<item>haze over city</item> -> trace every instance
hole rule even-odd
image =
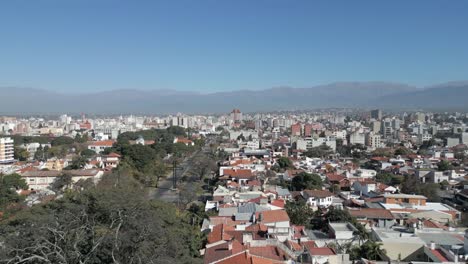
[[[214,1],[85,0],[75,1],[0,1],[0,264],[101,264],[390,264],[468,264],[468,1],[401,1],[290,1],[262,0]]]

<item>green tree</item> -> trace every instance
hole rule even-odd
[[[384,148],[379,148],[375,150],[372,153],[373,156],[388,157],[394,156],[392,155],[394,154],[390,149]]]
[[[68,151],[68,146],[61,145],[57,145],[50,148],[47,148],[47,157],[52,157],[63,158],[67,155]]]
[[[74,170],[83,169],[86,165],[87,163],[87,159],[83,156],[77,156],[73,158],[71,164],[67,167],[64,169],[69,170]]]
[[[277,161],[277,163],[281,169],[293,168],[293,164],[291,160],[287,157],[280,157]]]
[[[80,154],[81,156],[86,158],[90,158],[96,155],[96,152],[92,150],[88,149],[86,149],[80,152]]]
[[[437,166],[438,171],[443,171],[452,170],[453,168],[452,164],[449,162],[445,160],[443,160],[439,162]]]
[[[301,191],[307,189],[321,189],[323,185],[323,184],[322,180],[320,176],[316,174],[310,174],[305,172],[301,172],[296,176],[292,179],[291,184],[292,189],[296,191]]]
[[[41,144],[38,149],[36,151],[34,155],[34,158],[35,160],[44,161],[48,159],[48,151],[49,147],[47,146],[46,146],[43,148]]]
[[[176,136],[180,136],[185,137],[187,136],[186,130],[182,127],[178,126],[171,126],[166,129],[168,133],[172,134]]]
[[[77,133],[79,134],[76,134],[74,141],[78,143],[85,143],[89,140],[88,135],[89,134],[82,134],[84,135]]]
[[[330,147],[325,144],[323,144],[317,147],[314,147],[308,150],[304,153],[307,157],[324,157],[333,153],[333,151]]]
[[[75,142],[73,138],[65,136],[61,136],[56,138],[51,141],[51,145],[54,146],[71,145]]]
[[[366,259],[373,260],[381,260],[384,255],[386,254],[385,250],[381,248],[382,244],[370,240],[366,242],[361,246],[361,253]]]
[[[9,205],[13,203],[17,203],[21,201],[22,197],[16,192],[19,190],[23,190],[28,188],[27,184],[21,176],[17,174],[13,174],[5,175],[0,174],[0,211],[2,211]]]
[[[292,224],[297,225],[302,225],[306,226],[310,225],[310,221],[313,216],[314,216],[314,211],[304,202],[306,201],[287,201],[285,207],[286,212],[287,212]]]
[[[30,154],[29,153],[25,148],[20,148],[22,147],[15,146],[14,149],[14,155],[15,159],[16,159],[20,161],[24,161],[28,160]]]
[[[404,147],[399,147],[401,148],[396,149],[394,154],[397,155],[407,155],[412,153],[413,152],[409,149]]]
[[[376,176],[376,181],[381,183],[388,184],[386,185],[392,184],[393,179],[393,175],[391,173],[387,173],[383,172],[385,173],[378,173]]]
[[[54,182],[51,184],[49,188],[56,193],[60,194],[64,192],[64,190],[71,188],[72,184],[72,175],[66,172],[55,178]]]
[[[438,195],[438,191],[440,187],[440,185],[435,183],[421,183],[419,179],[416,175],[408,175],[402,183],[401,186],[401,191],[402,193],[423,195],[427,197],[428,201],[435,202],[440,202],[440,196]]]
[[[402,193],[410,194],[414,194],[419,192],[419,191],[418,187],[421,183],[419,179],[416,175],[408,175],[404,180],[402,183],[401,190]]]

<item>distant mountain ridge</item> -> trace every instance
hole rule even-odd
[[[152,114],[162,114],[182,112],[187,113],[219,113],[226,112],[235,107],[245,112],[262,111],[293,110],[339,107],[353,107],[368,108],[372,107],[389,108],[418,108],[435,109],[468,108],[468,81],[462,81],[435,85],[427,88],[419,88],[405,84],[381,82],[340,82],[306,88],[276,87],[264,90],[245,90],[204,94],[202,93],[162,89],[149,91],[133,89],[106,91],[78,94],[64,94],[56,92],[32,88],[0,87],[0,92],[4,95],[0,107],[0,113],[8,114],[25,113],[72,113],[121,114],[133,113]]]

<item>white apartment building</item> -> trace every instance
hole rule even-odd
[[[4,137],[6,138],[0,138],[0,164],[10,163],[14,162],[14,140],[8,137]]]
[[[366,139],[367,146],[371,147],[373,149],[380,148],[382,145],[381,139],[381,135],[377,134],[369,133],[366,138],[367,140]]]
[[[334,151],[336,151],[336,139],[332,137],[324,137],[314,138],[308,137],[310,138],[301,138],[297,140],[296,144],[296,148],[300,150],[308,150],[315,147],[318,147],[324,144],[331,148]]]
[[[365,145],[365,134],[357,132],[353,132],[355,133],[350,134],[350,144],[355,145],[353,144],[358,144]]]

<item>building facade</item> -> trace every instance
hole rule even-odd
[[[8,137],[4,138],[0,138],[0,164],[10,163],[14,162],[14,140]]]

